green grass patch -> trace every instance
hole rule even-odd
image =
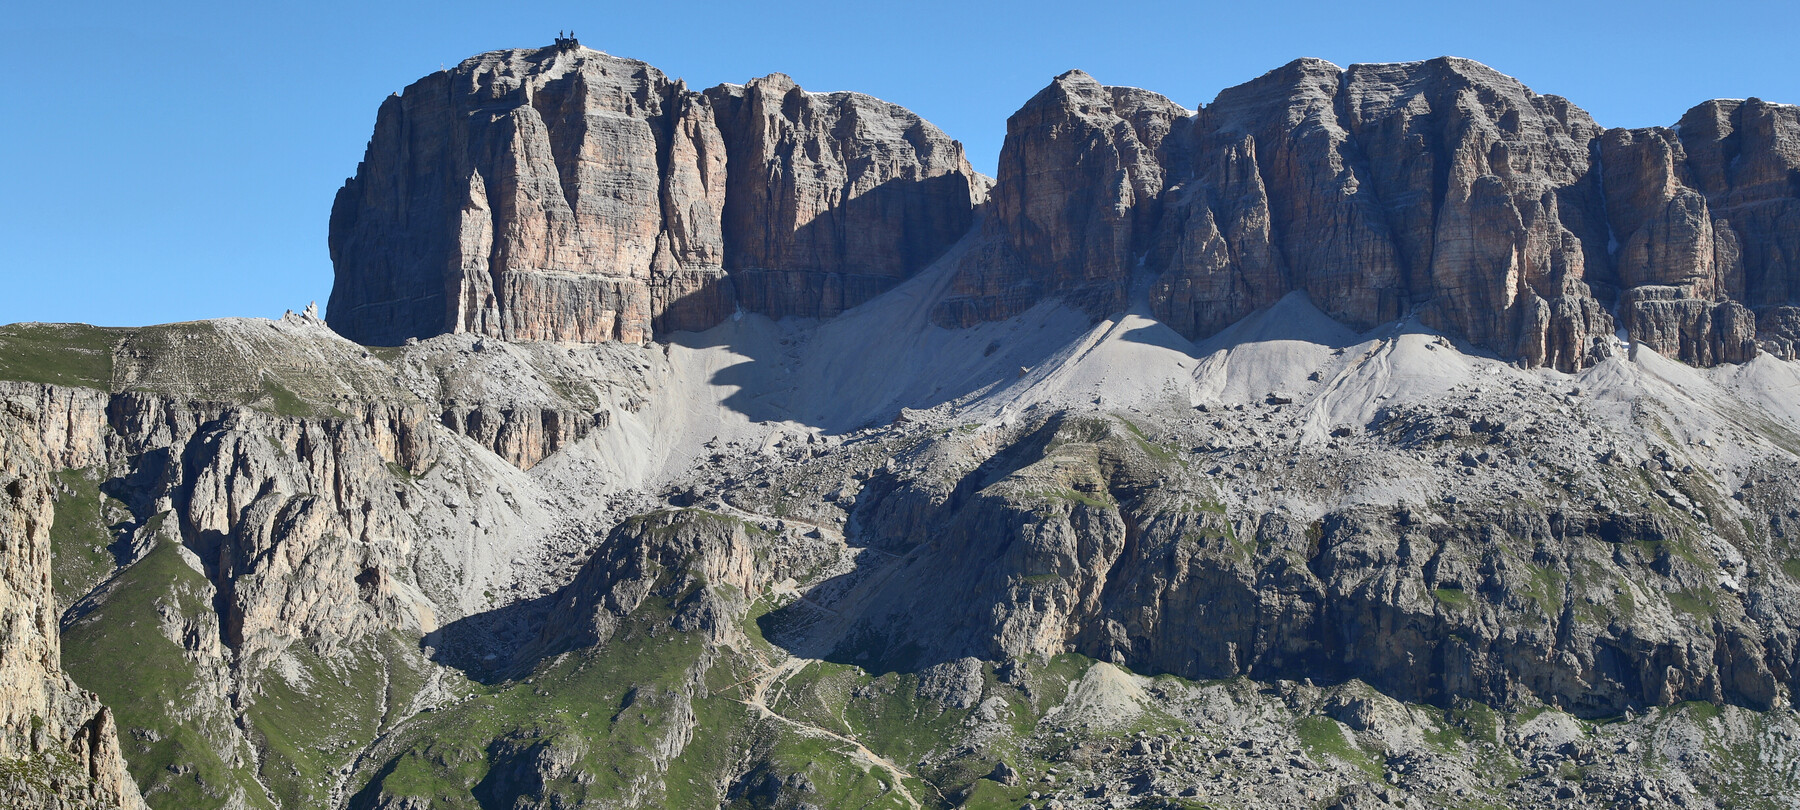
[[[1029,788],[1022,785],[1009,787],[987,779],[978,779],[970,789],[964,801],[960,806],[961,810],[1015,810],[1028,800]]]
[[[654,596],[634,613],[605,647],[563,655],[543,663],[526,679],[490,686],[470,685],[477,697],[415,719],[399,728],[396,752],[360,778],[369,780],[355,804],[407,796],[440,807],[511,806],[511,795],[528,795],[565,807],[605,801],[650,784],[649,806],[716,807],[721,800],[714,787],[751,736],[750,711],[731,694],[712,693],[752,673],[733,657],[714,662],[706,677],[707,690],[688,696],[689,674],[706,654],[701,633],[671,631],[666,623],[674,608],[669,599]],[[651,758],[692,711],[699,733],[661,772]],[[541,755],[563,758],[574,763],[568,771],[544,775],[532,765]]]
[[[1527,564],[1526,568],[1532,581],[1527,593],[1549,617],[1554,618],[1562,613],[1564,602],[1564,580],[1560,572],[1535,565]]]
[[[1712,617],[1719,609],[1717,593],[1707,588],[1691,588],[1668,592],[1666,596],[1671,606],[1677,610],[1697,618],[1703,619]]]
[[[1175,451],[1150,439],[1141,428],[1130,420],[1118,415],[1119,420],[1135,440],[1139,447],[1145,451],[1152,459],[1164,464],[1171,464],[1177,462],[1180,455]]]
[[[1695,722],[1703,723],[1718,719],[1723,716],[1723,711],[1718,705],[1703,701],[1688,701],[1676,704],[1670,708],[1671,712],[1683,713]]]
[[[288,661],[278,667],[293,674],[292,681],[274,668],[264,671],[255,702],[248,713],[263,753],[259,776],[284,807],[326,806],[336,769],[349,762],[384,728],[383,720],[393,711],[409,702],[424,680],[411,661],[410,645],[397,637],[382,635],[326,659],[301,643],[283,652]]]
[[[125,506],[99,492],[101,473],[94,469],[71,469],[58,472],[53,521],[50,532],[52,555],[53,586],[59,613],[111,575],[116,561],[109,549],[115,539],[110,526],[130,516]]]
[[[1373,779],[1379,781],[1383,779],[1383,772],[1380,762],[1359,747],[1346,735],[1342,726],[1336,721],[1328,717],[1314,715],[1302,718],[1295,724],[1294,731],[1302,745],[1313,759],[1322,761],[1327,758],[1334,758],[1365,772]]]
[[[316,415],[319,410],[277,381],[265,376],[261,382],[262,395],[268,402],[271,409],[277,414],[292,417],[304,417]]]
[[[131,773],[152,808],[167,810],[222,806],[237,795],[251,807],[270,807],[248,772],[230,762],[235,758],[229,706],[213,704],[208,685],[196,672],[181,648],[162,633],[162,614],[167,613],[203,631],[210,626],[211,588],[206,579],[182,560],[177,546],[164,541],[135,563],[119,572],[96,597],[98,604],[64,631],[62,664],[79,685],[94,692],[116,712],[120,743]]]
[[[1467,608],[1471,602],[1471,598],[1465,590],[1458,586],[1448,586],[1434,589],[1433,594],[1438,601],[1447,606],[1459,608]]]
[[[21,323],[0,326],[0,379],[45,384],[82,387],[110,390],[113,365],[113,348],[118,341],[130,333],[129,329],[97,327],[85,324],[55,324]]]

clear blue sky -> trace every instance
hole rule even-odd
[[[885,2],[580,2],[518,4],[503,2],[82,3],[18,0],[0,18],[10,92],[0,138],[0,323],[33,320],[128,325],[232,315],[275,316],[328,296],[331,277],[325,234],[332,195],[361,157],[381,99],[423,75],[485,49],[547,45],[559,28],[573,28],[587,46],[650,62],[698,87],[785,71],[810,90],[858,90],[908,106],[965,143],[976,168],[992,174],[1008,115],[1057,73],[1079,66],[1104,82],[1152,88],[1190,106],[1301,55],[1339,63],[1413,60],[1448,54],[1479,59],[1543,92],[1567,96],[1609,127],[1667,124],[1707,97],[1754,97],[1800,103],[1794,40],[1800,13],[1788,2],[1343,2]]]

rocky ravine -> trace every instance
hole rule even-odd
[[[1782,347],[1786,108],[1754,102],[1704,104],[1714,129],[1602,131],[1572,107],[1463,60],[1348,69],[1298,61],[1196,111],[1068,73],[1014,116],[993,200],[952,142],[906,111],[854,94],[807,95],[777,76],[695,94],[644,65],[570,45],[478,56],[387,102],[367,159],[333,211],[333,329],[308,313],[124,329],[35,324],[0,327],[5,569],[0,796],[28,806],[309,807],[1781,807],[1800,787],[1800,370]]]

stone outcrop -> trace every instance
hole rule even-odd
[[[187,546],[198,555],[220,595],[225,640],[242,658],[255,659],[305,637],[327,650],[388,627],[429,632],[438,622],[431,601],[420,592],[413,577],[412,523],[387,464],[399,462],[381,457],[364,426],[350,421],[272,419],[251,411],[226,411],[187,440],[184,479],[172,482],[169,496]]]
[[[1792,179],[1800,168],[1800,108],[1752,100],[1711,100],[1686,112],[1677,127],[1608,131],[1601,142],[1608,206],[1619,248],[1616,258],[1622,287],[1654,286],[1658,289],[1630,293],[1625,300],[1633,339],[1664,354],[1697,363],[1743,362],[1761,349],[1792,358],[1796,294],[1800,292],[1800,235],[1800,193]]]
[[[1706,366],[1747,362],[1757,354],[1757,318],[1749,309],[1734,301],[1714,301],[1690,296],[1686,288],[1647,285],[1627,291],[1622,303],[1633,348],[1644,346],[1661,354]]]
[[[1344,323],[1363,329],[1414,312],[1425,324],[1507,357],[1566,370],[1584,369],[1610,354],[1616,306],[1640,345],[1695,364],[1738,362],[1755,355],[1757,339],[1778,351],[1789,345],[1794,219],[1800,197],[1788,180],[1800,151],[1796,108],[1755,102],[1710,102],[1689,112],[1678,130],[1603,130],[1581,109],[1468,59],[1441,58],[1423,63],[1338,66],[1305,58],[1227,91],[1193,114],[1147,91],[1103,86],[1078,70],[1058,77],[1012,117],[981,245],[969,251],[937,320],[950,326],[1009,317],[1046,296],[1060,296],[1099,315],[1121,309],[1135,277],[1148,282],[1151,312],[1190,338],[1202,338],[1297,289]]]
[[[52,592],[50,528],[55,517],[50,476],[63,462],[91,460],[91,433],[70,417],[85,392],[9,385],[0,394],[0,764],[0,803],[10,807],[77,808],[143,808],[143,801],[125,766],[112,713],[90,692],[80,689],[62,669],[56,598]],[[45,436],[61,437],[68,441],[43,442]]]
[[[384,102],[365,159],[338,195],[331,222],[331,249],[337,276],[328,312],[332,326],[360,343],[395,345],[409,338],[461,331],[518,340],[644,342],[669,331],[710,328],[739,307],[774,315],[828,316],[878,293],[932,261],[967,230],[982,186],[954,140],[903,108],[853,93],[809,94],[780,74],[698,93],[641,62],[609,56],[567,41],[551,48],[489,52],[425,78]]]
[[[1793,360],[1800,358],[1800,307],[1783,306],[1765,309],[1756,319],[1756,333],[1760,348],[1782,359]]]
[[[594,429],[603,429],[610,424],[610,413],[605,411],[591,414],[561,409],[528,407],[497,407],[491,404],[452,404],[442,414],[441,421],[447,427],[475,441],[525,471],[567,445],[580,440]]]
[[[611,414],[587,392],[578,406],[544,393],[587,391],[583,384],[549,385],[538,374],[462,373],[441,354],[502,361],[506,353],[470,351],[471,337],[411,349],[413,362],[394,367],[303,315],[272,321],[228,320],[129,330],[110,337],[110,373],[89,376],[110,390],[0,381],[0,501],[0,570],[11,571],[0,601],[9,631],[0,640],[0,690],[15,687],[0,718],[0,804],[53,807],[132,806],[140,789],[154,806],[326,806],[331,784],[293,781],[293,768],[339,756],[361,742],[297,750],[272,741],[294,701],[322,701],[321,678],[348,683],[358,698],[331,707],[360,717],[318,733],[366,743],[388,713],[407,712],[420,683],[403,679],[429,663],[411,642],[490,603],[497,573],[519,563],[504,539],[559,531],[557,520],[521,488],[520,472],[608,423]],[[405,379],[415,365],[459,374],[459,381]],[[597,374],[592,386],[633,387],[624,377]],[[488,391],[489,374],[506,398],[463,395]],[[120,676],[127,658],[149,674]],[[641,351],[608,345],[589,352]],[[27,327],[31,335],[70,331]]]
[[[1012,116],[980,236],[965,254],[935,320],[954,327],[1011,317],[1047,298],[1063,299],[1099,317],[1124,309],[1140,287],[1154,316],[1200,340],[1291,292],[1304,291],[1326,313],[1360,330],[1404,316],[1527,365],[1581,370],[1612,354],[1618,326],[1647,348],[1698,365],[1739,362],[1764,350],[1791,356],[1800,296],[1799,108],[1748,100],[1697,105],[1673,128],[1603,129],[1578,107],[1470,60],[1447,57],[1415,63],[1338,66],[1304,58],[1232,89],[1195,112],[1147,90],[1105,86],[1079,70],[1062,74]],[[364,162],[340,193],[332,215],[333,327],[364,344],[463,331],[518,340],[645,342],[674,331],[707,329],[738,309],[782,317],[829,317],[883,292],[936,259],[968,229],[988,190],[954,141],[904,108],[852,93],[808,94],[782,74],[695,92],[648,66],[562,42],[553,48],[489,52],[422,80],[384,104]]]
[[[1595,511],[1572,505],[1546,511],[1528,506],[1343,508],[1306,521],[1282,509],[1234,518],[1211,503],[1211,482],[1158,457],[1156,449],[1113,420],[1055,416],[1009,443],[969,455],[953,436],[923,446],[868,481],[854,507],[867,543],[910,561],[888,586],[855,603],[861,612],[844,638],[891,656],[864,666],[910,670],[971,655],[993,660],[1068,652],[1190,678],[1357,678],[1403,700],[1441,702],[1453,694],[1501,706],[1524,698],[1560,705],[1582,714],[1617,714],[1632,706],[1708,699],[1765,708],[1780,704],[1795,666],[1793,613],[1764,613],[1732,603],[1700,608],[1687,595],[1715,585],[1734,552],[1696,544],[1690,559],[1628,550],[1689,542],[1682,520],[1653,511]],[[813,607],[799,604],[774,622],[794,621]],[[1704,623],[1684,620],[1687,610],[1711,612]],[[1768,598],[1787,586],[1769,583]]]
[[[960,325],[1013,316],[1051,293],[1064,295],[1101,316],[1125,305],[1130,267],[1156,214],[1156,204],[1165,189],[1165,172],[1160,151],[1173,123],[1188,118],[1189,112],[1162,96],[1136,89],[1105,87],[1080,70],[1062,74],[1008,120],[1007,138],[1001,156],[1000,182],[994,187],[984,228],[989,246],[964,258],[965,273],[958,279],[957,296],[940,309],[940,320]]]
[[[1030,279],[1040,288],[1088,302],[1097,283],[1121,292],[1139,268],[1150,275],[1152,312],[1190,337],[1202,338],[1292,291],[1305,290],[1328,314],[1363,329],[1416,309],[1426,322],[1485,347],[1541,364],[1580,369],[1603,355],[1612,320],[1590,297],[1585,268],[1607,266],[1600,188],[1589,172],[1588,144],[1600,129],[1563,99],[1535,95],[1515,81],[1467,60],[1441,59],[1418,64],[1354,66],[1346,72],[1320,60],[1301,60],[1220,95],[1213,104],[1193,114],[1143,91],[1103,87],[1082,73],[1064,74],[1012,119],[988,229],[1002,247],[972,254],[940,319],[960,323],[1017,310],[985,303],[1019,286],[1018,269],[1078,265],[1083,272]],[[1045,238],[1036,211],[1109,212],[1112,219],[1061,221],[1061,238]],[[1058,167],[1089,172],[1077,181],[1054,182]]]
[[[603,552],[592,558],[564,591],[553,609],[559,614],[518,657],[527,664],[544,655],[608,642],[622,620],[654,594],[680,599],[677,629],[705,631],[715,642],[733,638],[738,629],[731,618],[774,583],[795,575],[820,544],[781,542],[784,538],[737,518],[699,510],[669,510],[637,516],[624,521],[610,533]],[[722,593],[737,594],[738,601],[721,605]]]
[[[740,86],[724,85],[705,91],[718,117],[727,150],[727,191],[724,205],[725,265],[741,306],[773,316],[830,317],[881,292],[930,263],[968,230],[981,185],[969,169],[959,144],[905,108],[855,93],[807,94],[785,75],[773,74]]]

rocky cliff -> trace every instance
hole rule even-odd
[[[1618,328],[1635,344],[1699,365],[1742,362],[1765,350],[1790,358],[1800,333],[1791,245],[1796,108],[1753,100],[1706,102],[1671,129],[1605,130],[1577,107],[1470,60],[1444,58],[1418,63],[1338,66],[1299,59],[1190,111],[1148,90],[1104,86],[1078,70],[1060,76],[1010,118],[989,213],[936,320],[953,327],[1011,317],[1046,297],[1072,301],[1099,317],[1125,309],[1140,283],[1154,313],[1189,338],[1203,338],[1292,291],[1304,291],[1332,316],[1359,329],[1411,315],[1456,338],[1526,363],[1576,371],[1612,354]],[[420,81],[384,104],[365,159],[334,205],[332,323],[347,337],[377,345],[457,331],[522,340],[643,342],[680,330],[704,330],[739,308],[772,316],[830,317],[891,287],[936,259],[968,229],[988,187],[943,133],[904,109],[853,93],[809,94],[780,74],[697,92],[643,64],[564,43],[553,48],[487,53]]]
[[[949,140],[903,110],[854,94],[805,94],[780,75],[694,94],[643,65],[561,43],[553,49],[488,53],[390,99],[370,154],[333,215],[341,329],[393,347],[361,346],[307,313],[117,329],[47,324],[0,325],[0,798],[22,806],[195,808],[950,807],[1782,807],[1800,788],[1800,368],[1789,282],[1792,109],[1748,101],[1703,105],[1675,130],[1601,130],[1574,108],[1464,60],[1349,68],[1299,61],[1191,111],[1157,95],[1065,73],[1014,117],[992,202]]]
[[[292,315],[282,321],[220,321],[126,330],[32,326],[0,332],[13,382],[0,382],[7,481],[8,624],[4,682],[12,685],[4,787],[32,807],[139,806],[139,789],[154,807],[329,805],[336,783],[320,775],[412,709],[432,667],[415,642],[447,622],[490,608],[505,590],[540,587],[495,577],[530,558],[540,576],[568,560],[557,551],[541,561],[494,537],[585,533],[581,508],[554,515],[520,471],[582,438],[615,407],[603,375],[581,383],[481,371],[478,363],[517,363],[520,351],[468,341],[426,348],[398,368],[338,336],[312,317]],[[340,720],[325,726],[305,717],[323,705]],[[62,357],[34,354],[46,342],[62,344]],[[503,397],[487,389],[504,376]]]
[[[145,806],[125,766],[113,713],[89,691],[79,688],[64,671],[53,572],[52,542],[54,471],[91,462],[102,449],[97,437],[69,416],[96,402],[90,391],[0,385],[0,528],[0,677],[0,797],[7,806],[53,808],[141,808]]]
[[[1691,368],[1646,350],[1569,375],[1469,353],[1420,324],[1359,335],[1292,292],[1204,349],[1141,311],[1115,323],[1052,301],[1002,322],[939,330],[916,295],[882,295],[829,321],[743,318],[662,344],[516,342],[459,333],[368,351],[304,316],[112,330],[34,325],[0,327],[9,459],[31,458],[28,536],[48,539],[49,583],[13,601],[60,641],[61,673],[44,666],[44,632],[6,639],[73,708],[41,751],[95,751],[22,795],[103,796],[121,767],[151,807],[470,807],[603,801],[619,807],[980,806],[1230,803],[1375,807],[1458,804],[1751,806],[1790,789],[1800,579],[1793,363],[1765,355],[1724,369]],[[1095,283],[1080,301],[1131,293]]]
[[[386,345],[453,331],[525,340],[643,342],[675,330],[705,330],[736,310],[826,318],[887,289],[933,260],[966,231],[984,188],[955,141],[904,108],[854,93],[808,94],[782,74],[698,92],[641,62],[612,56],[570,43],[543,49],[490,52],[421,80],[383,104],[366,156],[333,205],[330,242],[337,277],[328,312],[333,327],[360,343]]]
[[[1469,60],[1442,58],[1420,63],[1338,66],[1302,59],[1220,95],[1193,114],[1145,90],[1103,86],[1079,70],[1062,75],[1011,118],[982,249],[970,252],[938,320],[949,325],[1009,317],[1048,294],[1072,297],[1102,315],[1121,308],[1134,278],[1148,283],[1152,312],[1190,338],[1203,338],[1290,292],[1304,291],[1333,317],[1361,330],[1412,312],[1436,329],[1507,357],[1568,370],[1588,367],[1611,353],[1616,311],[1633,340],[1671,357],[1707,365],[1748,360],[1762,345],[1791,356],[1791,223],[1795,108],[1759,102],[1710,102],[1689,112],[1675,130],[1604,130],[1568,100],[1534,93],[1516,80]]]

